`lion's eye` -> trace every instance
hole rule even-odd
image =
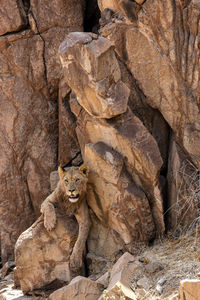
[[[80,179],[76,179],[75,182],[78,182],[79,180]]]
[[[65,182],[68,183],[68,181],[69,180],[65,179]]]

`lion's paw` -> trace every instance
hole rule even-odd
[[[52,217],[49,217],[49,214],[48,217],[45,215],[44,216],[44,225],[47,230],[50,231],[55,227],[56,223],[56,217],[53,217],[53,214]]]
[[[72,253],[72,255],[70,257],[70,266],[73,270],[77,270],[81,268],[82,266],[82,256],[77,254],[78,253]]]
[[[48,204],[48,205],[41,207],[41,210],[44,216],[44,225],[47,230],[50,231],[55,227],[56,223],[56,216],[54,206],[52,204]]]

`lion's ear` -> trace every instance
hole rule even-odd
[[[58,171],[60,179],[63,179],[64,175],[64,172],[61,166],[59,166],[58,169]]]
[[[80,172],[84,174],[84,175],[88,177],[89,172],[89,168],[86,164],[82,164],[79,169]]]

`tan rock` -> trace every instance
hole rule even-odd
[[[59,52],[61,62],[64,68],[64,74],[66,82],[76,94],[78,101],[90,115],[99,118],[111,118],[126,111],[127,109],[127,104],[130,92],[128,87],[121,81],[121,75],[119,65],[114,52],[112,43],[107,39],[103,37],[98,37],[93,34],[76,32],[74,33],[70,33],[60,47]]]
[[[1,35],[15,31],[17,31],[27,24],[27,20],[22,0],[19,1],[15,0],[3,0],[1,1],[0,20],[1,20],[0,35]]]
[[[58,300],[56,299],[63,300],[72,300],[70,299],[79,300],[94,300],[98,299],[103,289],[103,285],[102,285],[84,277],[79,276],[75,278],[68,285],[60,289],[59,289],[50,295],[48,299],[51,300]]]
[[[105,10],[107,8],[112,9],[110,10],[116,11],[118,10],[117,1],[113,0],[98,0],[98,5],[101,11]]]
[[[86,112],[79,113],[77,133],[82,152],[84,155],[84,148],[86,143],[102,141],[110,147],[116,150],[121,155],[126,158],[124,162],[127,169],[136,184],[146,190],[146,188],[151,196],[149,200],[151,203],[154,220],[157,230],[160,235],[164,230],[164,224],[163,215],[162,198],[158,184],[158,178],[160,169],[162,164],[162,160],[160,154],[157,144],[154,139],[147,130],[139,119],[129,110],[126,113],[114,119],[108,121],[101,119],[92,119]],[[114,196],[110,196],[113,200],[118,195],[111,189]],[[87,159],[87,160],[90,165],[90,154]],[[111,174],[109,181],[115,178]],[[121,232],[126,232],[122,227]],[[100,188],[100,194],[102,195],[102,189]],[[130,237],[126,237],[126,240],[130,240]]]
[[[147,241],[153,237],[155,230],[153,221],[148,201],[144,193],[129,179],[124,171],[124,160],[122,156],[104,143],[100,142],[92,144],[87,144],[85,147],[84,160],[88,165],[90,169],[90,174],[89,181],[93,188],[93,190],[88,190],[88,203],[100,221],[108,226],[116,232],[117,232],[125,244],[128,244],[136,240]]]
[[[17,241],[15,248],[15,259],[16,263],[15,276],[15,281],[19,282],[21,288],[24,293],[39,288],[43,288],[54,281],[57,282],[57,288],[71,280],[71,276],[69,268],[69,258],[76,240],[78,231],[77,224],[73,218],[57,215],[57,223],[54,231],[48,231],[43,226],[44,221],[41,216],[30,228],[23,232]]]
[[[127,299],[136,299],[136,295],[135,294],[131,288],[132,282],[132,280],[143,272],[142,265],[140,262],[136,261],[134,257],[128,253],[123,254],[113,267],[110,273],[110,282],[106,290],[106,291],[105,295],[103,295],[98,299],[105,299],[102,297],[107,296],[109,297],[114,296],[119,297],[119,295],[124,296],[126,300]]]
[[[128,170],[133,177],[136,183],[141,186],[144,185],[153,187],[157,185],[159,172],[162,165],[162,159],[156,142],[154,139],[141,122],[129,109],[126,113],[115,119],[109,120],[92,119],[87,115],[82,116],[83,128],[85,128],[85,136],[87,137],[88,141],[94,143],[100,141],[104,142],[123,156],[126,157],[126,165]],[[80,127],[80,132],[83,131]],[[77,132],[79,134],[78,129]]]
[[[96,282],[101,283],[104,287],[106,289],[109,283],[110,276],[110,272],[106,272],[106,273],[102,275],[102,276],[97,279],[99,280],[96,280]]]
[[[199,299],[200,295],[200,282],[199,280],[191,279],[192,280],[185,279],[187,280],[182,280],[180,283],[179,296],[180,300],[188,300]]]
[[[68,1],[60,0],[53,0],[49,6],[49,0],[30,0],[31,9],[31,13],[37,25],[37,29],[41,32],[45,31],[53,27],[59,27],[63,28],[72,27],[72,31],[76,31],[81,29],[83,24],[83,16],[84,4],[82,0],[77,0],[76,3],[72,0],[66,0]]]
[[[80,146],[79,146],[77,138],[75,129],[76,127],[76,121],[74,116],[70,110],[69,102],[70,96],[70,90],[64,80],[61,80],[59,84],[59,97],[58,101],[59,109],[59,131],[58,152],[59,150],[58,156],[58,160],[60,165],[62,166],[66,165],[72,161],[80,152]]]
[[[112,230],[107,226],[103,225],[97,218],[92,210],[90,210],[90,215],[92,223],[87,243],[89,253],[93,253],[94,254],[98,257],[102,257],[102,258],[112,262],[116,260],[119,255],[121,255],[121,251],[122,247],[118,240],[117,240],[113,234]],[[91,265],[95,265],[95,260],[92,259]],[[100,276],[102,275],[100,272]]]
[[[194,42],[194,47],[187,47],[185,43],[188,36],[189,42],[195,40],[198,34],[197,21],[199,13],[199,6],[192,2],[187,5],[188,15],[184,13],[184,9],[180,7],[178,0],[173,4],[169,1],[165,1],[164,6],[162,1],[146,1],[143,5],[144,9],[140,10],[138,17],[138,28],[129,28],[126,33],[126,47],[128,58],[128,65],[133,75],[137,80],[140,86],[147,98],[148,103],[153,107],[159,109],[166,120],[175,133],[179,141],[190,156],[195,164],[200,165],[200,141],[199,136],[200,118],[198,104],[199,87],[198,89],[199,68],[194,57],[199,57],[198,45]],[[180,14],[180,18],[174,20],[173,16],[175,11]],[[179,30],[179,36],[174,39],[174,30]],[[185,26],[188,28],[184,32]],[[183,47],[178,47],[181,43]]]
[[[118,282],[109,290],[105,290],[102,296],[98,298],[98,300],[111,299],[121,299],[119,298],[126,300],[137,300],[136,294],[129,288],[128,288],[121,283],[122,282]]]
[[[1,255],[3,262],[13,258],[13,247],[16,240],[20,233],[33,223],[35,217],[35,213],[38,214],[40,204],[47,195],[49,191],[49,173],[55,168],[56,158],[56,146],[55,142],[56,134],[56,120],[55,116],[56,106],[50,99],[46,101],[46,84],[44,79],[43,50],[43,43],[39,37],[33,37],[30,31],[13,35],[5,36],[0,38],[0,49],[1,47],[0,61],[2,76],[0,83],[0,96],[2,100],[0,105],[1,115],[1,132],[0,134],[2,159],[0,165],[1,189],[2,191],[0,200],[1,206],[0,230],[1,232]],[[6,46],[7,42],[10,45],[8,50]],[[35,164],[36,160],[38,165]]]
[[[70,3],[69,7],[66,1],[51,1],[50,5],[48,1],[31,1],[31,7],[39,27],[43,31],[42,35],[34,34],[34,30],[23,30],[14,34],[8,34],[0,37],[0,68],[1,72],[0,89],[0,96],[2,100],[0,106],[1,113],[0,120],[0,149],[1,153],[0,172],[0,185],[1,189],[0,204],[0,223],[1,257],[4,263],[9,259],[13,259],[13,248],[18,236],[33,223],[39,213],[39,206],[49,193],[50,189],[49,180],[49,174],[57,168],[58,135],[57,97],[61,75],[61,65],[57,54],[58,48],[66,33],[73,29],[81,31],[83,9],[77,10],[81,1]],[[19,13],[16,4],[22,1],[1,1],[1,11],[4,15],[0,13],[1,29],[8,31],[20,30]],[[62,157],[61,161],[67,162],[75,156],[73,146],[70,154]],[[3,28],[4,18],[8,21],[7,29]],[[59,28],[58,19],[63,23]],[[8,11],[4,11],[3,7],[8,7]],[[23,1],[25,5],[30,1]],[[10,21],[13,28],[9,27]],[[71,27],[65,27],[68,23]]]

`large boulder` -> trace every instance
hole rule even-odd
[[[78,112],[77,104],[72,101],[71,106],[72,110],[78,117],[78,125],[76,130],[83,156],[85,152],[85,145],[88,143],[96,143],[100,141],[103,142],[116,151],[124,157],[124,163],[128,171],[132,178],[132,181],[138,186],[147,191],[149,200],[151,207],[154,221],[156,225],[156,229],[159,234],[163,232],[165,227],[163,217],[163,211],[162,196],[160,192],[159,181],[159,174],[162,164],[162,160],[157,143],[153,137],[138,118],[129,110],[125,113],[115,118],[109,120],[101,119],[94,119],[85,112]],[[108,182],[112,181],[113,171],[111,171],[109,180]],[[87,160],[90,165],[90,159],[88,158]],[[100,176],[102,176],[102,172],[99,172]]]
[[[74,32],[69,34],[65,40],[61,45],[59,51],[60,57],[64,71],[65,79],[68,84],[76,94],[78,101],[91,116],[99,118],[110,118],[127,111],[127,104],[130,92],[128,87],[121,81],[121,74],[118,62],[116,58],[112,43],[107,39],[101,36],[98,38],[95,34],[87,33]]]
[[[101,294],[103,290],[103,285],[99,283],[93,281],[89,279],[84,277],[78,276],[71,281],[70,284],[60,289],[59,289],[51,294],[48,299],[51,300],[58,300],[56,299],[63,300],[72,300],[70,299],[79,300],[97,300]]]
[[[58,288],[67,283],[71,280],[71,276],[69,266],[69,258],[78,235],[78,223],[72,218],[57,214],[57,223],[55,229],[52,231],[47,231],[44,225],[43,217],[40,217],[31,227],[21,234],[17,241],[15,248],[15,262],[16,260],[15,279],[16,282],[21,288],[24,294],[35,289],[43,288],[51,283],[53,288]]]
[[[152,239],[155,233],[155,229],[148,200],[144,193],[132,182],[126,173],[124,164],[124,160],[122,156],[107,145],[102,142],[91,144],[87,144],[85,147],[84,159],[90,169],[90,176],[89,181],[93,188],[88,190],[88,203],[100,221],[107,226],[116,232],[122,240],[122,242],[126,245],[136,241],[142,241],[146,242]]]

